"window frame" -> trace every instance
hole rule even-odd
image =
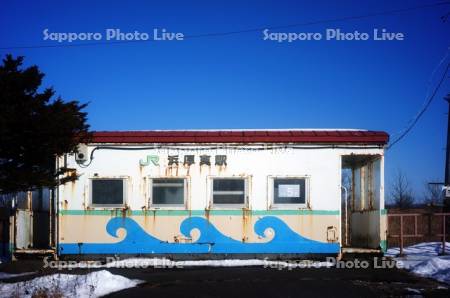
[[[95,208],[110,208],[112,209],[123,208],[127,205],[128,191],[128,178],[130,177],[124,176],[109,177],[107,176],[95,176],[89,178],[89,206]],[[96,180],[122,180],[123,186],[123,190],[122,203],[120,204],[94,204],[93,199],[93,181]]]
[[[223,177],[217,176],[210,176],[208,186],[209,184],[209,196],[210,208],[217,209],[238,209],[249,208],[250,195],[250,191],[249,187],[250,183],[250,176],[238,176],[240,177],[232,176]],[[244,204],[222,204],[214,203],[214,180],[244,180]]]
[[[183,177],[164,176],[162,177],[148,177],[148,183],[147,192],[148,190],[147,202],[149,209],[157,210],[158,209],[183,209],[183,210],[187,209],[188,200],[189,194],[189,190],[188,192],[190,182],[188,177]],[[183,203],[181,204],[153,204],[153,181],[156,179],[164,179],[183,180],[184,187],[183,196]]]
[[[297,175],[293,176],[268,176],[268,187],[269,205],[269,209],[303,209],[307,207],[309,201],[310,191],[309,192],[310,185],[310,181],[311,177],[304,175]],[[275,181],[276,179],[292,180],[301,179],[305,180],[305,203],[275,203]]]

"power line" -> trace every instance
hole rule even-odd
[[[447,74],[450,67],[450,62],[449,62],[446,67],[445,71],[443,73],[441,78],[439,82],[436,86],[433,92],[423,108],[421,110],[414,119],[413,121],[405,131],[387,147],[387,150],[391,148],[397,143],[401,140],[411,131],[418,121],[428,108],[435,97],[435,96],[440,88],[445,79]]]
[[[229,35],[236,34],[244,33],[261,31],[267,29],[273,30],[276,29],[284,29],[294,27],[306,26],[322,24],[344,21],[348,21],[379,16],[412,11],[421,9],[434,7],[444,5],[449,5],[450,2],[439,2],[433,4],[423,5],[412,7],[400,9],[383,11],[362,15],[337,18],[321,20],[285,25],[276,26],[268,27],[262,27],[258,28],[235,31],[226,32],[194,35],[188,36],[189,38],[208,37]]]
[[[432,90],[432,87],[433,79],[435,76],[436,72],[438,72],[442,65],[445,64],[450,53],[450,48],[449,46],[445,54],[433,70],[428,80],[427,92],[426,92],[424,101],[419,111],[423,109],[422,108],[426,106],[429,97]],[[401,129],[395,133],[391,134],[392,139],[396,139],[398,135],[402,134],[405,130],[406,129]],[[419,113],[417,113],[414,117],[407,122],[405,126],[408,127]]]
[[[450,2],[446,1],[444,2],[439,2],[432,4],[423,5],[405,8],[378,12],[361,15],[336,18],[313,21],[276,26],[255,28],[224,32],[208,33],[193,35],[185,35],[183,39],[189,39],[213,37],[227,36],[232,35],[255,32],[261,31],[267,29],[271,30],[278,29],[283,29],[296,27],[316,25],[329,23],[349,21],[373,17],[412,11],[445,5],[449,5]],[[80,43],[67,44],[45,45],[16,46],[0,47],[0,50],[29,49],[44,48],[78,47],[91,46],[126,44],[132,43],[155,42],[153,38],[148,40],[137,40],[115,41]]]

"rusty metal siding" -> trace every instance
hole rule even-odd
[[[37,251],[41,249],[49,249],[51,245],[50,242],[52,235],[50,228],[50,197],[51,191],[48,189],[41,189],[41,190],[13,193],[0,196],[0,202],[4,209],[8,214],[8,219],[3,219],[4,230],[8,230],[4,235],[8,237],[2,237],[2,242],[4,246],[8,240],[8,254],[23,252]]]
[[[33,247],[33,222],[32,211],[28,210],[20,210],[16,210],[15,221],[16,232],[15,243],[15,249],[28,249]]]

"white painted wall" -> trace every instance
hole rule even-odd
[[[75,168],[80,178],[74,183],[68,183],[60,188],[60,206],[66,201],[66,208],[74,210],[85,209],[89,204],[89,179],[96,174],[100,177],[128,177],[127,204],[131,209],[136,210],[148,205],[148,177],[189,177],[189,209],[200,210],[207,208],[210,197],[208,182],[210,177],[215,176],[225,177],[240,176],[247,176],[251,181],[251,187],[249,195],[250,208],[254,210],[265,210],[269,209],[268,176],[307,176],[309,180],[310,207],[314,210],[341,210],[341,155],[358,154],[376,154],[383,155],[383,149],[368,148],[364,149],[306,149],[262,150],[258,151],[217,149],[206,151],[200,150],[203,146],[195,146],[192,150],[184,151],[179,151],[172,149],[153,149],[133,151],[129,150],[96,150],[91,164],[85,168],[80,167],[75,161],[75,155],[69,155],[67,159],[69,168]],[[148,155],[159,155],[159,166],[152,165],[140,167],[139,161]],[[227,155],[227,166],[224,170],[214,165],[214,155]],[[180,164],[177,168],[167,169],[167,155],[179,155]],[[182,166],[183,156],[189,154],[195,155],[195,164],[188,169]],[[199,163],[201,154],[211,155],[211,167],[204,166],[200,168]],[[378,184],[380,189],[379,202],[383,205],[383,175]],[[92,145],[87,148],[89,154],[96,145]],[[383,174],[383,165],[381,160],[380,171]],[[61,166],[64,158],[60,158]]]

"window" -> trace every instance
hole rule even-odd
[[[151,205],[156,206],[184,206],[185,202],[186,179],[166,178],[160,178],[156,179],[151,179]]]
[[[273,178],[273,204],[285,205],[294,204],[300,205],[306,203],[306,178]]]
[[[125,179],[91,179],[91,201],[92,205],[111,206],[123,206],[125,199]]]
[[[246,179],[242,178],[214,178],[212,181],[212,197],[213,205],[245,205],[246,201],[247,186]]]

